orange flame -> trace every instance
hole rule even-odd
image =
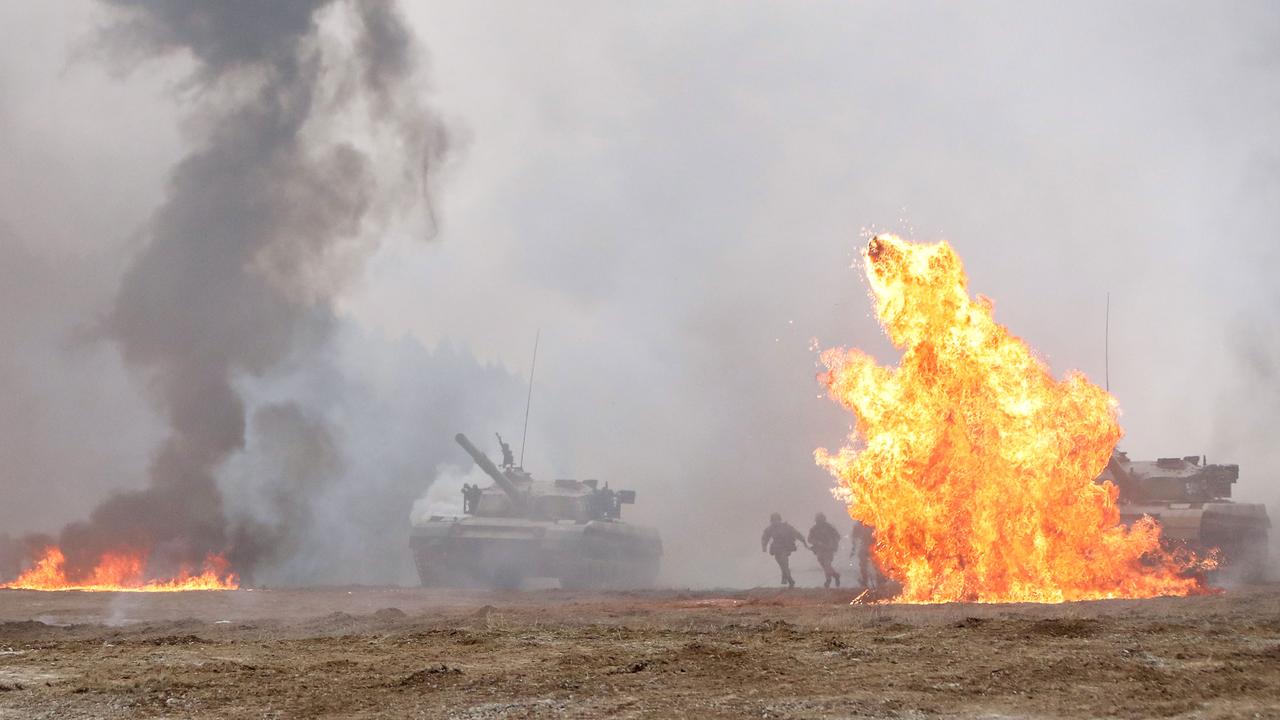
[[[832,398],[858,417],[848,444],[834,455],[820,449],[814,457],[838,479],[837,495],[846,501],[851,516],[875,528],[874,555],[882,571],[902,585],[901,601],[1041,602],[1182,595],[1200,590],[1200,580],[1187,576],[1197,560],[1161,549],[1159,526],[1148,517],[1128,528],[1119,524],[1118,488],[1097,481],[1121,435],[1116,400],[1077,371],[1058,381],[1025,343],[994,320],[991,300],[970,298],[961,259],[947,243],[913,244],[887,234],[874,237],[862,254],[878,317],[891,342],[903,352],[899,368],[885,368],[857,349],[828,349],[820,356],[828,371],[820,376]]]
[[[228,570],[228,563],[223,557],[216,555],[207,556],[201,573],[195,575],[190,568],[182,568],[175,577],[163,580],[145,579],[145,554],[136,552],[105,552],[91,571],[83,577],[68,580],[63,552],[56,545],[45,549],[41,558],[29,569],[12,582],[0,586],[0,588],[51,591],[75,590],[101,592],[167,592],[201,590],[233,590],[239,588],[238,577]]]

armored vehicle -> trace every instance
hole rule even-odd
[[[514,463],[509,447],[499,439],[503,453],[503,466],[499,468],[461,433],[454,438],[493,481],[489,487],[463,485],[462,517],[433,516],[413,523],[410,545],[423,586],[466,586],[517,587],[525,578],[555,578],[565,589],[647,587],[656,582],[662,549],[657,531],[621,521],[621,505],[635,503],[635,492],[601,487],[596,480],[570,480],[538,481]]]
[[[1131,524],[1145,515],[1153,516],[1161,526],[1163,538],[1170,544],[1180,544],[1203,553],[1216,548],[1220,551],[1219,563],[1222,572],[1244,580],[1257,580],[1266,567],[1270,521],[1264,505],[1230,501],[1232,487],[1239,477],[1239,466],[1234,464],[1209,464],[1200,456],[1161,458],[1154,461],[1130,461],[1126,453],[1116,450],[1099,480],[1110,480],[1119,487],[1119,507],[1123,524]]]

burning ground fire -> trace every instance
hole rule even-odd
[[[914,244],[889,235],[873,237],[862,255],[879,322],[903,356],[898,368],[882,367],[858,349],[828,349],[820,356],[828,371],[820,376],[833,399],[853,412],[858,420],[847,445],[835,454],[818,449],[815,459],[838,479],[837,493],[847,502],[851,516],[876,528],[875,557],[882,571],[902,585],[902,602],[1049,602],[1191,594],[1203,586],[1192,573],[1203,564],[1189,554],[1162,549],[1158,524],[1146,517],[1130,529],[1120,525],[1115,485],[1095,482],[1122,434],[1114,398],[1076,371],[1058,382],[1029,346],[994,320],[991,300],[970,298],[961,259],[947,243]]]
[[[188,568],[181,569],[176,576],[168,579],[146,579],[146,554],[130,552],[104,553],[91,571],[79,576],[68,578],[65,556],[59,547],[54,546],[45,549],[43,556],[29,569],[12,582],[0,585],[0,589],[16,589],[50,591],[139,592],[170,592],[200,590],[233,590],[239,587],[237,575],[229,571],[227,560],[213,554],[207,558],[199,574]]]

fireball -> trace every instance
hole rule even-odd
[[[820,354],[827,371],[818,376],[832,399],[857,416],[847,444],[834,454],[819,448],[815,460],[832,473],[851,516],[876,528],[874,557],[884,573],[902,585],[902,602],[1042,602],[1183,595],[1199,590],[1194,558],[1174,555],[1161,548],[1159,525],[1147,518],[1130,528],[1120,525],[1116,486],[1096,481],[1122,434],[1116,400],[1077,371],[1058,380],[1025,342],[995,321],[990,299],[970,297],[961,259],[948,243],[914,244],[890,235],[878,235],[863,250],[865,272],[878,318],[891,343],[903,353],[898,367],[884,367],[858,349],[829,349]]]

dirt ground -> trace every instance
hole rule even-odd
[[[592,594],[548,590],[509,593],[449,592],[399,588],[346,588],[155,594],[45,593],[0,590],[0,718],[7,718],[615,717],[1280,717],[1280,585],[1197,598],[1077,603],[1062,605],[848,605],[853,593],[821,590],[680,591]]]

